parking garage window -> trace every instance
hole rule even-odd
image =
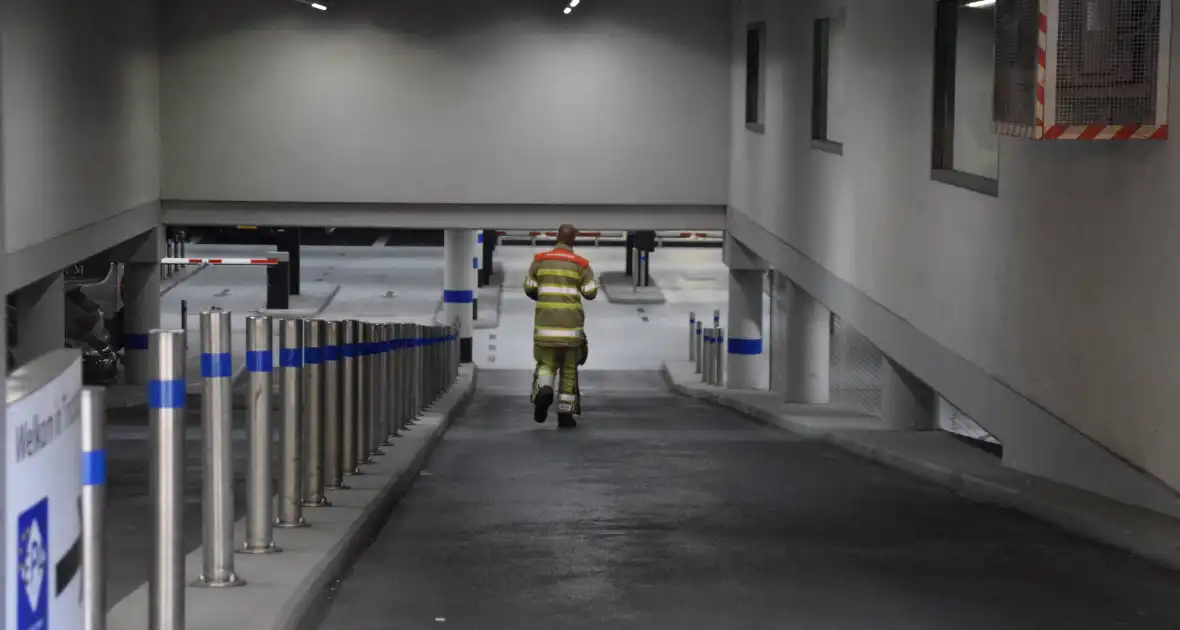
[[[994,130],[992,116],[993,97],[995,5],[984,0],[939,0],[935,44],[935,92],[932,176],[935,180],[995,196],[998,191],[998,167],[999,139]]]
[[[812,147],[839,155],[843,155],[843,143],[839,140],[844,104],[844,40],[845,22],[842,16],[815,20],[813,30],[812,83]]]
[[[751,24],[747,29],[746,40],[746,80],[745,121],[748,129],[760,133],[764,131],[764,63],[765,41],[765,27],[764,23]]]

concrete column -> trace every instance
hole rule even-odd
[[[764,272],[756,270],[741,270],[731,269],[729,273],[727,356],[728,387],[735,389],[757,389],[761,387],[761,357],[763,352],[762,315],[763,296],[762,285]]]
[[[473,251],[474,241],[469,230],[459,229],[446,229],[444,233],[444,300],[447,322],[453,321],[458,317],[460,324],[460,360],[464,363],[472,363],[473,306],[474,294],[474,275],[472,271]]]
[[[479,282],[481,263],[482,242],[482,230],[471,230],[471,236],[473,245],[471,250],[473,258],[472,269],[472,286],[474,290],[472,305],[472,320],[478,320],[478,288],[483,285]]]
[[[16,291],[15,295],[17,342],[13,353],[18,365],[26,364],[50,351],[62,349],[65,344],[65,314],[64,275],[59,272],[46,277]]]
[[[885,426],[897,430],[912,430],[925,431],[937,428],[937,417],[936,396],[933,390],[903,367],[887,357],[882,362],[880,375],[882,388],[881,411],[880,416]]]
[[[788,320],[787,401],[810,404],[823,404],[830,401],[830,354],[831,315],[829,310],[796,285],[790,282]]]
[[[148,358],[148,334],[151,330],[160,328],[161,322],[159,263],[129,262],[124,265],[124,325],[125,357],[124,364],[125,380],[126,384],[147,385],[151,379]]]

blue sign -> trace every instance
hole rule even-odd
[[[46,630],[48,625],[50,569],[49,556],[49,521],[48,498],[44,498],[19,515],[18,526],[17,580],[11,581],[17,590],[17,630]]]

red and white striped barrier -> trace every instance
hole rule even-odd
[[[256,258],[161,258],[161,264],[166,265],[210,265],[233,266],[249,266],[253,265],[262,266],[274,266],[280,263],[279,259]]]

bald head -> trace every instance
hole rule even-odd
[[[564,224],[560,226],[557,235],[557,240],[558,244],[567,245],[565,246],[573,247],[575,243],[578,233],[575,227],[569,224]]]

